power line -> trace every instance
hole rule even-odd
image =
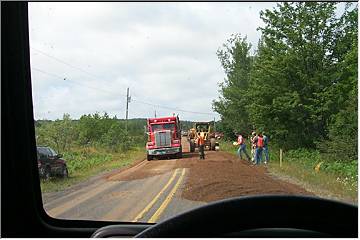
[[[169,107],[161,105],[150,103],[135,99],[132,99],[133,101],[147,105],[165,109],[174,110],[181,112],[185,112],[189,113],[207,115],[214,115],[214,113],[199,112],[195,111],[190,111],[172,107]],[[58,58],[48,54],[42,51],[32,47],[29,47],[32,49],[42,54],[59,62],[73,68],[78,70],[91,76],[97,80],[99,77],[80,68],[72,65]],[[116,92],[110,92],[106,90],[101,89],[97,89],[98,90],[109,93],[113,94]],[[85,86],[85,85],[79,83],[73,82],[73,83]],[[87,86],[86,87],[94,89],[96,89],[96,88],[91,87]],[[117,93],[115,93],[122,96],[126,96],[125,95]],[[39,69],[35,69],[34,67],[34,69],[39,71]],[[65,80],[66,80],[66,78],[62,79]],[[45,73],[44,71],[41,72]]]
[[[210,115],[212,116],[216,114],[214,113],[202,112],[192,111],[181,109],[173,107],[170,107],[162,105],[155,104],[147,102],[132,98],[131,100],[135,102],[137,102],[146,105],[164,109],[173,110],[180,112],[196,114],[206,115]],[[94,90],[97,90],[112,94],[116,94],[122,96],[127,96],[123,94],[119,94],[118,92],[113,92],[99,88],[92,87],[85,84],[79,83],[71,80],[65,77],[62,77],[56,74],[50,73],[34,67],[30,67],[35,70],[51,76],[56,77],[63,80],[67,80],[66,81],[71,83],[80,85],[85,87],[90,88]]]
[[[73,66],[73,65],[66,62],[65,61],[53,56],[46,53],[42,51],[32,47],[29,47],[32,49],[44,55],[45,56],[46,56],[55,60],[58,62],[68,66],[72,68],[82,72],[96,79],[99,79],[99,77],[82,69],[82,68],[75,66]]]
[[[32,69],[45,74],[58,78],[63,79],[63,80],[67,78],[64,78],[58,75],[44,71],[40,69],[33,67],[30,68]]]
[[[161,105],[154,104],[150,103],[135,99],[131,99],[135,102],[141,103],[147,105],[156,107],[161,108],[172,110],[175,110],[180,112],[184,112],[196,114],[211,115],[215,115],[212,113],[200,112],[185,110],[177,108],[169,107]]]
[[[73,81],[66,77],[59,76],[59,75],[47,72],[42,70],[35,67],[31,67],[31,69],[35,70],[44,74],[58,78],[65,81],[69,83],[76,84],[85,87],[95,90],[102,91],[106,93],[114,94],[118,94],[117,93],[106,90],[100,88],[94,87],[88,85]]]

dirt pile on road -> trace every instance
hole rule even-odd
[[[234,155],[224,152],[220,152],[206,151],[206,160],[199,160],[197,153],[184,153],[182,159],[178,159],[145,161],[129,169],[113,174],[107,176],[106,179],[112,181],[126,181],[145,178],[166,173],[178,168],[187,168],[188,172],[181,197],[195,201],[201,201],[208,202],[232,197],[252,195],[275,194],[308,195],[313,195],[297,185],[296,185],[274,178],[268,174],[265,166],[254,166],[246,161],[240,160]]]
[[[206,160],[190,159],[184,159],[184,163],[178,165],[191,165],[187,181],[182,194],[183,197],[190,200],[208,202],[233,197],[252,195],[275,194],[308,195],[313,195],[298,186],[271,177],[264,166],[254,166],[245,161],[240,160],[235,156],[222,152],[207,152]]]

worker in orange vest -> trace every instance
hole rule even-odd
[[[256,145],[255,156],[255,164],[258,165],[261,163],[262,159],[262,155],[264,144],[264,139],[262,133],[259,133],[258,136],[256,136],[254,140],[255,140]]]
[[[197,138],[197,142],[199,151],[199,155],[200,159],[205,159],[204,148],[205,148],[204,143],[205,145],[204,134],[205,133],[201,133],[199,137]]]

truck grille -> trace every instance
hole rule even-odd
[[[171,145],[171,131],[169,130],[164,130],[166,131],[161,131],[155,132],[155,143],[157,147],[170,147]]]

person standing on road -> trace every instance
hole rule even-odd
[[[246,150],[245,138],[240,134],[238,136],[237,142],[239,146],[238,151],[237,150],[240,159],[242,160],[242,152],[243,152],[248,160],[249,162],[250,160],[250,158]]]
[[[264,164],[267,164],[269,162],[269,158],[268,143],[268,138],[265,134],[265,132],[262,133],[264,145],[263,147],[263,151],[265,156],[265,159]]]
[[[261,134],[257,134],[259,135],[255,137],[256,146],[255,153],[255,164],[258,165],[261,163],[262,159],[262,155],[264,143],[264,140],[262,134],[260,133]]]
[[[251,137],[250,136],[251,148],[251,162],[255,163],[255,156],[256,144],[255,140],[256,136],[256,132],[254,131],[253,130]]]
[[[205,159],[204,149],[205,145],[204,147],[205,142],[204,137],[204,133],[200,133],[200,135],[197,139],[197,143],[199,147],[199,155],[200,159]]]

